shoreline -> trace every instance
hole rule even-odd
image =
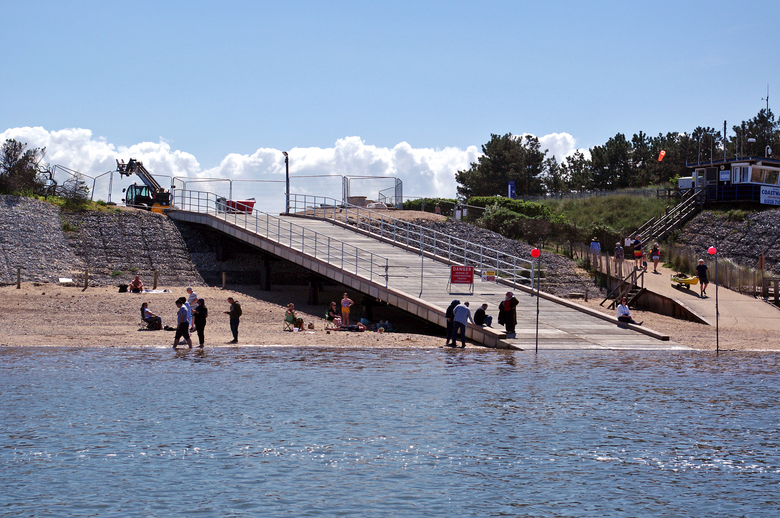
[[[0,286],[0,312],[3,316],[0,347],[172,348],[174,332],[146,330],[141,324],[140,309],[141,302],[149,302],[151,311],[162,317],[163,324],[170,325],[175,321],[175,300],[186,293],[184,286],[160,286],[169,293],[140,294],[118,293],[117,286],[69,287],[45,283],[23,283],[20,290],[14,285]],[[263,292],[250,286],[235,286],[225,290],[215,287],[196,286],[195,290],[209,309],[205,347],[315,347],[334,348],[435,349],[444,348],[444,333],[428,334],[417,332],[408,326],[400,332],[383,333],[369,332],[325,331],[330,323],[321,317],[328,302],[323,298],[317,306],[305,305],[305,288],[291,286]],[[635,310],[631,313],[646,326],[670,336],[672,340],[700,352],[715,352],[715,327],[676,319],[641,310]],[[720,351],[725,352],[739,351],[763,353],[780,351],[780,341],[769,332],[757,330],[731,329],[720,327]],[[227,297],[234,297],[243,307],[238,344],[227,343],[232,339],[227,316],[222,313],[228,309]],[[297,315],[314,324],[314,330],[305,329],[298,332],[283,331],[284,310],[290,301],[296,305]],[[596,299],[578,303],[607,314],[614,313],[601,306]],[[468,343],[467,348],[489,349],[477,344]],[[197,336],[193,332],[193,351],[197,351]],[[189,351],[185,346],[178,351]]]

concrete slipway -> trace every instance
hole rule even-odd
[[[508,291],[514,292],[519,301],[516,337],[508,340],[502,329],[494,322],[494,329],[468,326],[467,337],[488,347],[530,349],[536,348],[537,298],[529,288],[475,280],[473,293],[469,293],[462,285],[455,285],[455,290],[448,291],[450,264],[439,258],[421,257],[420,253],[396,246],[368,234],[325,220],[258,214],[224,214],[205,209],[201,212],[174,210],[168,214],[174,219],[207,226],[273,255],[300,265],[312,271],[409,312],[440,326],[445,327],[444,312],[452,300],[470,301],[472,312],[484,302],[489,303],[488,314],[497,315],[497,305]],[[569,301],[542,293],[539,303],[538,349],[682,350],[687,348],[647,328],[618,326],[615,319]]]

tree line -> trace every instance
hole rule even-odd
[[[604,144],[589,149],[589,159],[579,149],[566,157],[559,163],[555,157],[546,157],[548,150],[542,150],[538,138],[531,136],[503,135],[491,134],[491,140],[482,146],[482,155],[469,168],[456,173],[457,195],[462,200],[477,196],[506,196],[509,181],[515,181],[515,195],[521,197],[529,196],[558,195],[571,192],[604,191],[664,184],[688,173],[687,163],[707,162],[722,159],[725,148],[727,158],[751,156],[764,156],[767,147],[780,154],[780,122],[769,108],[760,110],[755,117],[732,127],[732,132],[725,142],[721,131],[710,127],[697,127],[689,133],[672,132],[652,137],[640,131],[628,139],[623,133],[618,133]]]

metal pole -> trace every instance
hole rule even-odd
[[[719,354],[719,319],[718,296],[718,288],[719,284],[718,273],[718,252],[717,254],[718,241],[716,237],[715,242],[716,253],[715,256],[715,270],[716,292],[716,354]]]
[[[420,239],[421,261],[421,274],[420,272],[421,281],[420,298],[422,297],[423,289],[423,282],[424,260],[423,237],[423,235],[421,231],[420,234]]]
[[[286,209],[285,213],[288,214],[290,213],[290,190],[289,167],[289,158],[287,152],[283,152],[285,157],[286,175]]]
[[[538,339],[539,321],[540,307],[539,298],[540,288],[540,274],[541,252],[541,240],[539,243],[539,250],[540,252],[537,264],[537,302],[536,323],[535,352],[538,352]]]

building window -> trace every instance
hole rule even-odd
[[[762,183],[764,170],[761,168],[753,166],[750,178],[751,183]]]
[[[780,171],[776,170],[766,170],[765,178],[764,179],[764,183],[773,185],[777,185],[778,181],[778,177],[780,176]]]

